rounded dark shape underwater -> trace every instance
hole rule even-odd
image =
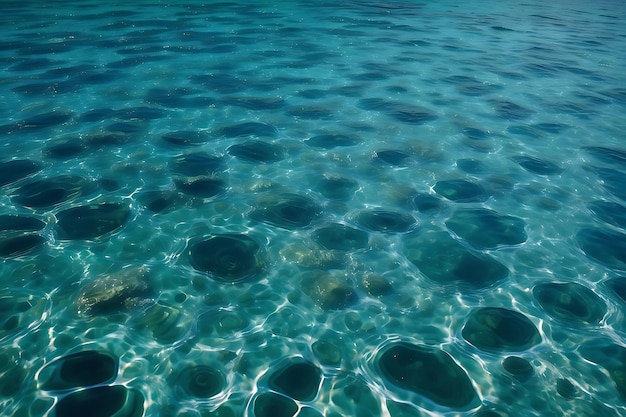
[[[606,285],[617,295],[622,302],[626,303],[626,277],[616,277],[606,281]]]
[[[533,294],[546,313],[553,317],[576,323],[585,324],[598,324],[603,318],[607,311],[607,307],[604,301],[594,292],[590,289],[577,283],[545,283],[534,286]]]
[[[358,187],[358,182],[352,179],[333,175],[324,175],[322,179],[319,182],[317,186],[318,191],[325,197],[331,200],[339,200],[348,199],[356,188]]]
[[[41,220],[34,217],[27,216],[13,215],[0,215],[0,230],[5,231],[11,230],[14,231],[37,231],[43,229],[47,224]]]
[[[541,337],[535,325],[525,316],[518,312],[502,308],[488,307],[472,309],[462,332],[463,339],[482,350],[490,352],[515,351],[523,351],[541,342]]]
[[[523,156],[514,157],[514,161],[527,171],[540,175],[552,175],[559,174],[563,171],[561,167],[549,161],[539,158],[525,155]]]
[[[581,248],[588,257],[610,268],[623,271],[626,270],[626,234],[607,229],[593,228],[584,228],[578,232],[576,238]]]
[[[218,371],[212,367],[199,365],[187,368],[182,371],[179,376],[179,381],[183,388],[188,394],[198,398],[209,398],[214,396],[220,392],[223,389],[225,381],[224,376]]]
[[[112,380],[117,376],[118,370],[118,363],[117,359],[108,353],[96,351],[83,351],[58,358],[51,362],[44,367],[41,374],[46,379],[41,385],[41,389],[50,391],[65,390],[73,388],[88,387],[107,382]]]
[[[526,359],[516,356],[508,356],[503,360],[502,365],[506,372],[507,372],[518,380],[523,381],[528,379],[534,374],[534,370],[531,364]]]
[[[191,177],[206,176],[218,173],[222,171],[224,167],[224,162],[221,157],[214,156],[204,152],[196,152],[178,156],[172,159],[169,164],[170,170],[173,174]]]
[[[354,215],[354,221],[361,226],[373,231],[392,233],[398,233],[405,232],[415,225],[416,221],[414,217],[408,213],[391,210],[377,209],[364,209]]]
[[[461,179],[457,179],[455,180],[447,180],[439,181],[435,184],[434,189],[438,194],[450,200],[461,203],[478,202],[483,202],[487,200],[489,196],[485,188],[477,184]]]
[[[446,352],[435,348],[402,342],[392,344],[381,350],[375,358],[375,362],[384,380],[399,388],[410,391],[423,396],[439,405],[455,409],[468,409],[476,405],[478,398],[468,375]]]
[[[368,233],[342,224],[334,223],[318,228],[311,234],[314,241],[324,248],[330,250],[335,250],[348,251],[360,249],[367,247],[369,238]]]
[[[102,417],[139,417],[143,416],[144,408],[143,410],[144,397],[139,391],[127,388],[122,385],[114,385],[112,386],[102,386],[74,392],[59,400],[55,407],[55,417],[72,417],[79,416]]]
[[[254,401],[254,417],[294,417],[298,411],[298,406],[294,400],[279,394],[271,392],[267,392],[259,395]]]
[[[43,166],[39,163],[31,160],[12,160],[0,163],[0,187],[10,184],[26,177],[41,170]]]
[[[26,184],[17,189],[12,197],[12,201],[23,206],[34,208],[45,208],[54,206],[78,196],[83,195],[95,190],[95,184],[89,180],[79,176],[61,175],[60,176],[33,181]]]
[[[313,199],[308,196],[290,193],[282,193],[275,195],[268,195],[260,199],[257,205],[259,208],[255,209],[249,216],[255,220],[260,221],[282,228],[289,229],[302,228],[308,226],[321,213],[321,209]]]
[[[409,261],[413,263],[428,279],[443,285],[468,286],[472,288],[484,288],[508,276],[509,272],[508,268],[490,256],[482,253],[475,253],[467,249],[447,233],[439,230],[433,231],[424,230],[415,237],[409,237],[405,243],[405,252]]]
[[[213,236],[206,240],[199,241],[190,247],[190,258],[192,266],[199,271],[207,273],[215,280],[226,283],[236,283],[244,281],[258,274],[262,271],[261,249],[258,243],[246,235],[240,234],[227,234]]]
[[[269,380],[269,387],[299,401],[310,401],[314,399],[317,394],[321,378],[321,371],[313,364],[309,362],[295,362],[287,365],[273,372]]]
[[[162,135],[161,139],[165,142],[171,145],[180,146],[193,146],[200,145],[208,141],[209,141],[210,137],[203,131],[176,131],[174,132],[169,132]]]
[[[423,193],[417,193],[411,197],[410,202],[411,206],[421,213],[432,214],[442,211],[446,208],[446,203],[440,198],[434,195]]]
[[[612,202],[597,200],[588,204],[588,208],[596,218],[608,224],[624,229],[626,229],[626,207],[620,204]]]
[[[461,170],[467,173],[474,174],[481,174],[487,171],[487,167],[481,160],[475,159],[463,158],[465,159],[458,159],[456,162],[456,166]]]
[[[214,197],[226,190],[226,181],[220,178],[204,177],[198,177],[191,179],[175,179],[176,188],[182,193],[201,198],[209,198]]]
[[[149,210],[155,213],[166,212],[176,207],[184,202],[185,200],[179,192],[168,190],[154,190],[150,191],[147,191],[139,195],[138,200]]]
[[[407,165],[411,157],[409,153],[403,151],[390,149],[383,149],[385,150],[380,150],[375,153],[374,161],[384,164],[395,166],[403,166]]]
[[[46,243],[46,239],[40,235],[28,233],[5,238],[6,239],[0,239],[0,257],[12,257],[24,255],[41,246]]]
[[[43,151],[44,156],[52,159],[67,160],[72,158],[80,154],[85,151],[85,146],[79,142],[66,141],[61,143],[57,143],[46,147]]]
[[[281,146],[258,140],[249,140],[242,143],[235,144],[229,147],[227,151],[230,155],[234,156],[242,160],[254,163],[264,163],[262,164],[277,162],[284,159],[284,152]]]
[[[69,240],[94,239],[114,230],[124,225],[130,218],[131,212],[129,207],[120,203],[103,203],[99,204],[93,204],[75,207],[61,211],[57,215],[57,235],[60,240]]]
[[[473,209],[457,209],[446,222],[446,226],[459,236],[476,247],[481,248],[495,248],[501,245],[517,245],[523,243],[528,239],[525,230],[526,223],[521,218],[500,214],[491,210],[480,208]]]

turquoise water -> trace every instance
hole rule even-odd
[[[28,2],[1,2],[0,172],[0,414],[4,416],[461,416],[626,416],[626,144],[626,48],[626,7],[619,1],[376,2],[365,0],[338,2]]]

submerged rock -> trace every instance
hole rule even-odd
[[[349,284],[345,278],[340,278],[323,271],[312,271],[303,274],[303,278],[301,282],[301,287],[304,293],[310,297],[317,305],[326,310],[335,310],[342,309],[354,303],[358,300],[356,290]]]
[[[153,289],[150,281],[149,272],[146,268],[141,267],[139,268],[128,268],[114,274],[96,277],[89,283],[82,288],[76,302],[79,313],[94,315],[101,314],[106,314],[127,311],[138,306],[146,305],[152,301]]]
[[[370,296],[377,297],[387,295],[393,292],[393,288],[392,283],[382,276],[372,273],[365,273],[361,280],[361,285],[367,292]]]
[[[286,246],[280,250],[281,257],[288,262],[298,265],[304,268],[321,269],[334,269],[344,267],[345,259],[344,253],[336,250],[328,250],[313,248],[301,243],[293,243]]]

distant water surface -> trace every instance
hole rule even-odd
[[[584,1],[384,2],[364,1],[185,2],[3,1],[0,5],[0,258],[0,414],[8,416],[186,417],[443,416],[626,416],[626,214],[626,7],[619,0]]]

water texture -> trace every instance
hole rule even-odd
[[[90,415],[98,417],[467,416],[626,416],[626,144],[626,7],[619,1],[376,2],[372,1],[172,2],[137,1],[0,2],[0,289],[0,415],[17,417]]]

